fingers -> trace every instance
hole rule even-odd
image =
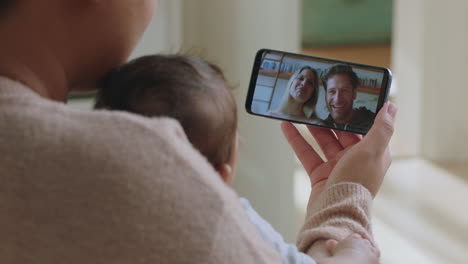
[[[313,126],[307,126],[308,129],[312,135],[315,139],[322,150],[327,160],[333,159],[343,148],[342,146],[335,135],[331,129],[327,129]]]
[[[329,253],[329,254],[333,255],[334,253],[335,248],[338,243],[338,241],[333,239],[331,239],[326,241],[326,247]]]
[[[284,135],[306,171],[308,175],[311,175],[312,171],[318,166],[324,162],[321,158],[312,147],[302,136],[294,126],[289,122],[284,121],[280,123]]]
[[[386,150],[394,130],[394,122],[397,110],[396,106],[392,103],[386,103],[381,109],[377,115],[373,125],[366,136],[363,140],[370,145],[379,152],[382,153]]]

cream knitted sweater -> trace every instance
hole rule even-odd
[[[175,120],[161,118],[149,119],[121,112],[73,110],[60,103],[44,99],[20,83],[0,76],[0,263],[18,264],[27,263],[107,264],[132,263],[280,263],[279,255],[262,240],[248,220],[235,192],[226,187],[206,160],[192,148],[179,124]],[[372,199],[366,189],[357,184],[341,184],[325,191],[309,211],[306,223],[299,236],[299,248],[305,252],[315,240],[326,238],[341,238],[352,232],[366,233],[369,228],[369,207]]]

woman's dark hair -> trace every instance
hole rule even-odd
[[[327,91],[327,81],[332,77],[339,74],[346,75],[349,79],[351,83],[353,90],[356,89],[359,84],[359,79],[356,73],[355,73],[350,65],[341,63],[339,64],[335,64],[328,69],[322,73],[321,77],[324,89]]]
[[[95,108],[126,111],[150,117],[170,117],[179,121],[192,144],[216,167],[229,160],[237,129],[237,113],[236,104],[232,93],[220,69],[216,66],[197,57],[176,55],[152,55],[138,58],[107,74],[102,81],[97,94]]]

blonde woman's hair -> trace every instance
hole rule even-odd
[[[281,102],[280,106],[277,111],[288,114],[286,111],[289,104],[293,102],[294,100],[290,94],[290,88],[292,84],[298,76],[303,70],[308,70],[312,72],[314,76],[313,85],[314,90],[311,96],[303,105],[303,112],[306,118],[311,118],[314,114],[319,92],[318,75],[317,71],[309,66],[302,66],[299,70],[295,71],[289,80]]]

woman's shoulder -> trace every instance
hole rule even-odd
[[[114,164],[122,161],[122,156],[134,163],[141,163],[148,160],[147,156],[152,156],[153,163],[158,162],[160,157],[190,161],[191,159],[200,160],[198,152],[194,150],[187,138],[179,122],[170,118],[149,118],[121,111],[93,110],[86,110],[74,109],[62,103],[49,100],[33,94],[32,96],[11,96],[0,105],[0,114],[4,122],[10,125],[2,130],[3,138],[6,142],[20,142],[21,148],[30,149],[29,153],[34,152],[38,149],[48,149],[51,154],[56,152],[58,160],[67,157],[59,157],[60,153],[70,153],[72,159],[84,159],[83,162],[97,163],[106,161]],[[85,151],[90,155],[76,155]],[[1,147],[7,149],[12,147],[7,144]],[[118,167],[131,164],[125,162]],[[85,160],[92,156],[95,160]],[[25,133],[17,133],[21,130]]]

